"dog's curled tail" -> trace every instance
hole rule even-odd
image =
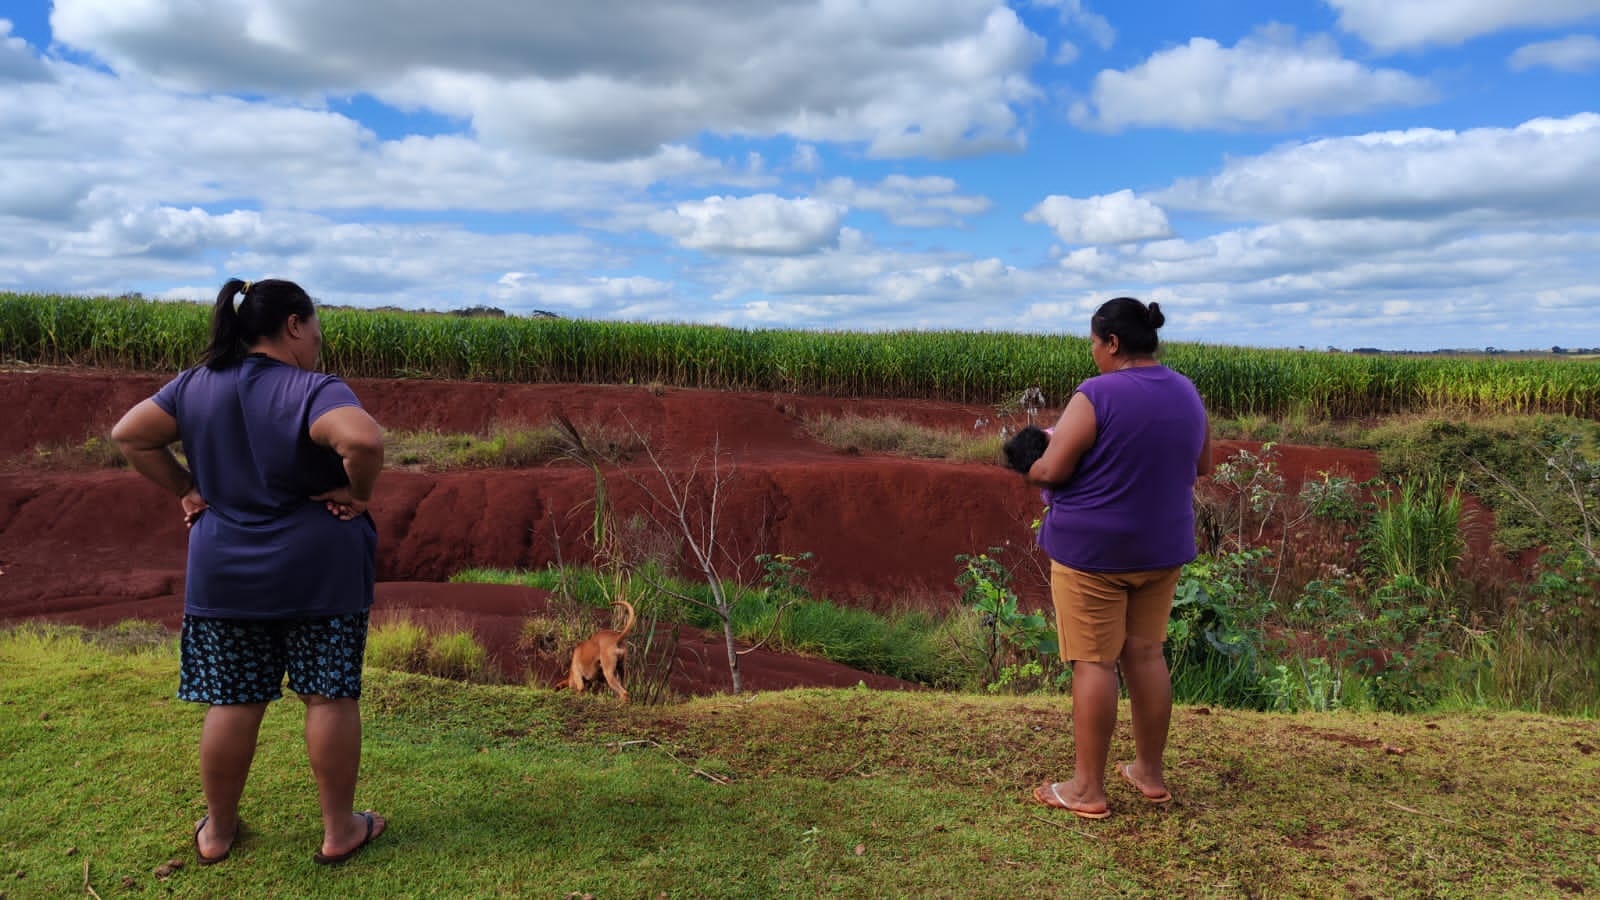
[[[634,608],[630,603],[624,600],[615,600],[612,605],[623,607],[626,615],[624,624],[619,634],[619,640],[626,637],[634,626],[636,619]]]

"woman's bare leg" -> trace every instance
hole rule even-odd
[[[1169,732],[1172,709],[1172,693],[1170,675],[1162,651],[1162,643],[1130,636],[1126,639],[1120,661],[1131,705],[1131,718],[1136,757],[1130,768],[1130,776],[1147,796],[1157,796],[1166,792],[1163,759]]]
[[[344,853],[360,845],[367,836],[367,820],[355,812],[353,804],[360,762],[362,728],[359,701],[352,698],[331,699],[313,695],[301,696],[306,705],[305,740],[310,764],[317,783],[324,831],[321,853],[331,856]],[[381,832],[385,824],[381,817],[374,816],[373,837]]]
[[[196,837],[199,852],[206,857],[217,857],[229,850],[238,827],[240,802],[256,749],[259,729],[268,704],[216,704],[209,707],[205,716],[200,742],[200,771],[208,818]]]

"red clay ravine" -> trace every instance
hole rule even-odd
[[[942,611],[959,603],[954,556],[1005,545],[1026,607],[1048,607],[1044,580],[1025,576],[1041,558],[1028,527],[1038,513],[1038,495],[1002,466],[844,453],[812,439],[803,423],[816,415],[895,416],[919,424],[970,430],[978,418],[996,418],[988,407],[918,401],[859,400],[788,395],[565,384],[495,384],[355,379],[351,384],[376,419],[389,429],[485,432],[496,426],[546,423],[558,408],[577,422],[637,430],[671,465],[719,447],[737,470],[724,504],[728,550],[739,560],[765,552],[813,552],[810,587],[836,602],[876,609],[911,606]],[[535,469],[384,473],[373,507],[381,542],[378,619],[401,610],[467,621],[500,662],[511,663],[522,618],[543,608],[540,591],[439,584],[467,567],[532,568],[587,559],[586,524],[592,513],[594,479],[585,468],[559,464]],[[175,625],[180,618],[186,535],[176,502],[128,471],[61,472],[14,465],[0,472],[0,619],[38,618],[94,625],[141,617]],[[106,432],[119,413],[163,384],[166,375],[81,369],[11,367],[0,372],[0,459],[15,458],[41,445],[72,445]],[[893,684],[831,664],[757,652],[743,662],[748,686],[762,690],[808,684]],[[1377,461],[1367,452],[1279,445],[1277,465],[1292,489],[1325,470],[1362,480],[1377,474]],[[689,665],[674,686],[687,694],[725,689],[727,671]],[[642,492],[622,473],[608,480],[619,521],[642,509]],[[1218,443],[1219,457],[1253,444]],[[1487,552],[1487,534],[1473,536]]]

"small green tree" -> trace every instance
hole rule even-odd
[[[1025,662],[1034,662],[1036,657],[1059,657],[1056,631],[1042,613],[1022,613],[1018,607],[1018,598],[1011,588],[1012,574],[994,554],[1002,553],[1002,548],[992,546],[987,553],[957,555],[956,560],[963,568],[954,580],[962,590],[962,603],[978,614],[985,634],[984,667],[986,684],[994,685],[1014,679],[1002,679],[1005,658],[1010,650],[1020,651]]]

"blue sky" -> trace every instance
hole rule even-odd
[[[0,10],[0,290],[211,299],[225,278],[292,277],[325,304],[443,309],[478,305],[592,318],[708,322],[745,327],[1083,332],[1097,303],[1122,294],[1160,301],[1168,316],[1165,339],[1255,346],[1408,348],[1600,346],[1600,0],[1244,0],[1222,4],[1111,0],[661,0],[630,2],[215,0],[192,4],[14,0]]]

